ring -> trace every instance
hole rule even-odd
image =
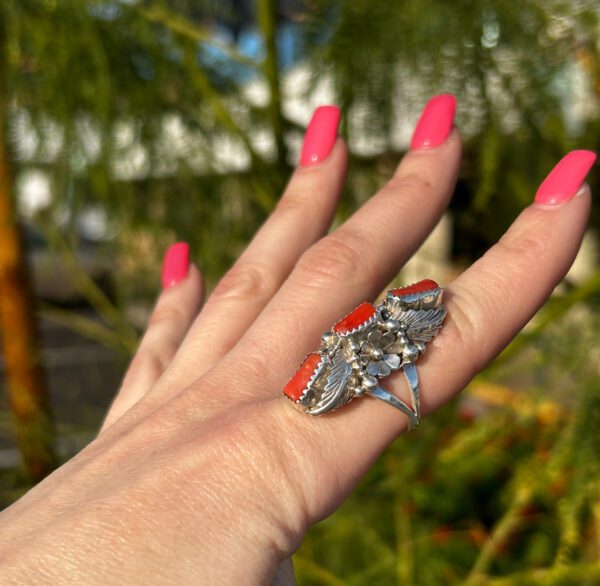
[[[309,354],[284,389],[283,394],[305,413],[312,415],[319,415],[339,409],[355,398],[367,395],[383,401],[402,411],[408,417],[409,429],[414,429],[420,422],[419,379],[415,363],[421,354],[425,353],[426,346],[439,332],[447,312],[442,302],[443,289],[433,280],[424,280],[415,284],[390,290],[383,301],[378,305],[365,302],[334,324],[330,331],[323,334],[321,344],[317,351]],[[378,381],[401,369],[410,389],[411,407],[378,385]]]

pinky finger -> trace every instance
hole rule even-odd
[[[171,246],[166,252],[163,263],[162,278],[163,290],[150,317],[146,331],[124,378],[122,385],[111,406],[101,429],[103,431],[118,419],[142,398],[158,380],[173,358],[201,306],[203,294],[202,279],[197,268],[189,263],[189,247],[186,243],[180,242]]]

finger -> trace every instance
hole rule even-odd
[[[163,264],[162,279],[163,291],[158,300],[150,318],[146,332],[127,372],[122,385],[106,417],[102,430],[109,426],[133,406],[155,384],[174,356],[200,307],[202,299],[202,278],[196,267],[189,264],[189,246],[185,243],[181,242],[171,246],[166,252]]]
[[[499,353],[540,307],[569,269],[578,251],[588,219],[591,197],[586,186],[573,198],[596,156],[587,151],[575,151],[562,160],[539,190],[535,202],[521,214],[503,238],[476,263],[447,288],[446,302],[448,317],[440,335],[431,343],[427,353],[418,364],[421,390],[422,412],[426,414],[450,399],[466,385],[474,375]],[[313,418],[292,411],[283,399],[275,402],[290,444],[302,443],[304,449],[292,454],[303,471],[305,502],[309,503],[309,516],[313,522],[336,507],[374,460],[407,426],[403,414],[380,401],[367,399],[329,417]],[[384,386],[407,401],[408,397],[402,375],[385,379]],[[558,200],[558,204],[545,203]]]
[[[167,373],[155,391],[160,392],[168,388],[173,389],[191,383],[220,358],[235,344],[285,280],[302,253],[328,230],[341,192],[345,176],[347,153],[342,140],[336,140],[339,122],[339,108],[326,105],[316,110],[307,130],[300,166],[293,175],[276,209],[232,268],[214,290],[192,327]]]
[[[247,386],[252,396],[272,394],[279,386],[279,365],[288,364],[290,355],[298,356],[314,345],[325,325],[334,322],[362,301],[374,298],[393,277],[435,226],[447,206],[456,181],[461,151],[458,132],[451,132],[455,106],[454,97],[438,96],[427,105],[415,134],[421,140],[412,143],[414,148],[402,160],[393,178],[342,226],[316,244],[303,255],[287,282],[238,345],[223,361],[223,369],[231,368],[232,364],[244,364],[246,355],[253,358],[248,367],[260,384]],[[294,332],[284,342],[278,332]]]

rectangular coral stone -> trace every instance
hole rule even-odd
[[[297,371],[284,388],[283,393],[288,397],[294,401],[298,401],[306,389],[308,384],[313,376],[322,358],[318,353],[310,353],[307,357]]]
[[[333,326],[333,330],[335,333],[342,334],[352,331],[367,321],[375,315],[376,309],[371,303],[364,302],[353,310],[353,311],[340,320]]]
[[[396,289],[390,290],[390,294],[396,297],[402,297],[419,293],[431,291],[440,287],[434,280],[426,279],[414,284]]]

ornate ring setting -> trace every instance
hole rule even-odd
[[[415,362],[425,352],[426,346],[439,332],[447,312],[442,302],[442,288],[433,280],[424,280],[415,284],[388,291],[385,300],[378,305],[364,302],[343,318],[334,324],[330,331],[323,334],[321,345],[317,351],[309,354],[284,389],[284,394],[304,412],[311,415],[319,415],[339,409],[356,397],[368,395],[383,401],[399,409],[408,417],[409,429],[414,429],[420,422],[419,380]],[[378,385],[378,381],[401,369],[408,383],[411,399],[410,406]]]

